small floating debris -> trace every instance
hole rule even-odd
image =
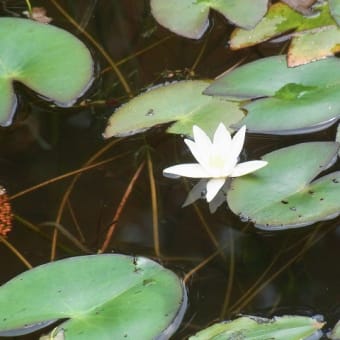
[[[12,227],[12,217],[13,217],[12,213],[11,204],[10,204],[6,190],[4,187],[0,186],[0,235],[5,237],[11,231]]]

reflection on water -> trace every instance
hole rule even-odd
[[[93,162],[108,161],[84,172],[74,186],[62,212],[59,208],[72,177],[42,187],[12,200],[12,207],[16,215],[36,225],[57,220],[80,240],[84,237],[87,247],[94,251],[100,248],[124,193],[139,165],[146,162],[123,211],[116,223],[113,241],[107,251],[111,251],[155,257],[166,266],[174,270],[186,280],[189,293],[189,307],[183,324],[174,338],[182,338],[213,322],[235,316],[239,313],[266,316],[296,313],[306,315],[323,314],[330,328],[340,316],[340,270],[338,265],[340,234],[339,219],[317,224],[311,227],[274,233],[264,232],[242,222],[223,205],[212,215],[204,200],[185,208],[181,207],[193,183],[179,180],[175,181],[162,177],[162,170],[169,165],[192,160],[181,138],[165,135],[161,127],[145,134],[120,140]],[[100,66],[95,85],[90,91],[86,101],[72,109],[58,109],[41,101],[21,86],[20,108],[14,126],[1,130],[0,159],[1,168],[0,179],[10,196],[42,182],[81,167],[99,150],[113,141],[103,141],[101,134],[107,118],[117,105],[127,100],[127,95],[116,76],[98,50],[58,12],[52,1],[47,8],[54,24],[66,28],[80,37],[89,45]],[[214,15],[214,26],[202,41],[196,42],[174,36],[156,25],[149,13],[148,1],[63,0],[59,2],[101,45],[119,65],[120,69],[133,93],[167,79],[172,73],[177,80],[182,69],[185,77],[193,75],[200,78],[214,77],[243,58],[248,61],[276,52],[267,46],[231,53],[225,46],[231,30],[218,15]],[[47,241],[44,235],[52,236],[52,227],[40,227],[44,236],[29,229],[16,219],[8,238],[33,265],[49,261],[52,241]],[[266,152],[305,140],[331,140],[334,136],[334,127],[316,134],[295,137],[247,136],[247,158],[257,159]],[[2,245],[0,251],[2,260],[1,282],[4,282],[26,268],[7,248]],[[81,253],[70,241],[59,235],[58,258]],[[24,9],[24,1],[5,1],[8,9],[17,13]],[[155,184],[153,200],[150,191],[150,176],[153,172]],[[132,54],[161,41],[158,45],[136,56]],[[155,247],[154,237],[159,237],[159,247]],[[158,222],[159,233],[152,227]],[[151,207],[157,203],[157,211]],[[109,157],[120,157],[110,161]]]

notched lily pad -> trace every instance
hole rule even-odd
[[[322,334],[319,330],[323,327],[324,323],[319,321],[314,318],[301,316],[287,316],[275,317],[271,319],[251,316],[243,316],[232,321],[219,323],[213,325],[201,331],[195,335],[190,337],[189,340],[231,340],[235,339],[250,340],[260,339],[293,340],[312,339],[316,340],[321,338]]]
[[[306,226],[316,222],[330,219],[340,215],[340,171],[329,174],[314,180],[319,174],[330,166],[336,161],[339,144],[334,142],[309,142],[295,145],[266,154],[262,158],[268,162],[267,166],[259,170],[255,174],[233,179],[231,184],[231,188],[228,192],[227,201],[231,210],[243,219],[252,221],[257,228],[268,230],[278,230]]]
[[[182,81],[158,86],[134,98],[116,110],[110,118],[103,137],[108,138],[114,136],[123,136],[135,134],[146,130],[156,125],[167,123],[176,122],[166,131],[171,133],[191,135],[193,124],[198,125],[211,136],[215,130],[219,123],[223,122],[227,127],[239,121],[244,115],[238,103],[219,98],[213,98],[202,94],[203,90],[209,85],[208,81]]]
[[[279,37],[280,40],[293,38],[288,51],[287,61],[290,67],[296,66],[322,59],[326,57],[335,55],[339,51],[340,37],[340,29],[331,14],[327,2],[313,6],[313,14],[308,16],[298,13],[287,5],[279,2],[271,6],[266,15],[253,30],[236,29],[231,36],[230,45],[232,49],[238,49],[254,45],[264,41]]]
[[[151,0],[151,10],[154,17],[161,25],[178,34],[188,38],[197,39],[201,38],[208,27],[209,23],[209,13],[210,9],[214,9],[226,17],[229,21],[238,26],[249,29],[255,26],[267,11],[267,4],[268,0],[170,0]]]
[[[0,41],[1,45],[0,54],[0,125],[5,126],[11,124],[16,107],[16,98],[13,88],[13,81],[17,81],[22,83],[47,99],[52,101],[61,106],[71,106],[77,98],[81,96],[91,84],[93,75],[93,63],[90,53],[84,44],[71,34],[55,26],[42,24],[28,19],[10,18],[0,18]]]
[[[205,90],[206,95],[223,96],[228,100],[247,101],[241,106],[249,112],[243,120],[236,124],[236,128],[245,125],[250,132],[274,134],[290,134],[314,132],[325,128],[336,122],[340,116],[340,103],[338,99],[340,88],[340,60],[334,57],[324,60],[293,68],[288,67],[284,56],[276,56],[258,60],[242,66],[224,75],[216,80]]]
[[[184,314],[186,306],[186,293],[180,280],[175,274],[153,261],[142,257],[133,258],[129,256],[105,254],[88,256],[75,257],[40,266],[21,274],[0,287],[0,336],[18,335],[28,325],[38,324],[36,328],[51,320],[64,319],[65,321],[52,331],[50,338],[95,340],[100,339],[150,339],[159,337],[169,338],[179,325]]]

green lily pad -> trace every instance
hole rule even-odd
[[[313,335],[314,340],[321,338],[322,334],[319,330],[323,327],[324,323],[320,322],[313,318],[301,316],[287,316],[275,317],[272,319],[263,318],[251,316],[243,316],[241,317],[229,322],[224,322],[215,324],[201,331],[194,336],[190,336],[189,340],[231,340],[235,339],[250,340],[268,339],[283,340],[301,340]]]
[[[337,157],[337,152],[340,144],[333,142],[310,142],[290,146],[267,154],[262,157],[269,164],[253,174],[233,179],[231,183],[231,188],[228,192],[227,201],[231,210],[245,220],[250,220],[259,228],[267,230],[275,230],[306,226],[316,222],[333,218],[340,214],[340,171],[332,173],[312,181],[319,174],[333,164]]]
[[[338,321],[335,326],[331,332],[328,337],[329,337],[329,339],[335,340],[339,340],[340,338],[340,321]]]
[[[246,124],[249,132],[276,134],[287,134],[306,133],[320,130],[326,128],[338,120],[340,116],[340,103],[338,99],[340,91],[340,60],[334,57],[293,68],[289,68],[286,63],[285,56],[276,56],[258,60],[240,67],[217,79],[206,89],[204,93],[215,96],[223,96],[230,100],[247,101],[251,99],[257,99],[242,105],[249,112],[243,120],[236,124],[236,128]]]
[[[93,63],[90,53],[84,44],[71,34],[55,26],[38,23],[32,20],[15,18],[0,18],[0,41],[1,45],[0,56],[0,124],[5,127],[11,123],[16,107],[17,100],[13,88],[13,81],[17,81],[22,83],[47,99],[52,101],[61,106],[71,106],[77,98],[81,96],[91,84],[93,75]]]
[[[339,26],[340,24],[340,1],[338,0],[328,0],[330,10],[331,14],[336,21]]]
[[[285,3],[295,10],[304,15],[311,15],[313,14],[312,7],[315,3],[318,0],[282,0],[280,1]]]
[[[182,283],[176,275],[155,262],[145,258],[120,255],[105,254],[70,258],[37,267],[16,277],[0,287],[0,335],[13,335],[17,330],[33,324],[37,324],[59,319],[68,319],[52,331],[51,338],[57,338],[64,334],[65,339],[95,339],[151,339],[161,335],[167,338],[175,331],[184,314],[186,302],[186,296]]]
[[[188,38],[197,39],[201,38],[208,27],[209,23],[208,17],[211,8],[219,12],[231,22],[238,26],[250,29],[256,25],[267,11],[267,4],[268,0],[170,0],[151,0],[151,10],[154,17],[161,25],[178,34]]]
[[[173,133],[191,135],[193,124],[198,125],[210,135],[212,135],[219,123],[223,122],[227,127],[239,121],[245,115],[239,107],[238,103],[227,101],[225,99],[209,97],[202,94],[203,90],[209,85],[208,81],[196,81],[184,81],[158,86],[134,98],[124,105],[117,109],[115,113],[110,117],[108,124],[104,133],[105,138],[130,135],[144,131],[156,125],[175,122],[166,132]]]
[[[288,55],[288,64],[290,67],[304,64],[313,61],[322,59],[328,56],[333,56],[339,51],[340,37],[340,29],[331,14],[327,2],[313,6],[316,14],[309,16],[305,16],[295,11],[287,5],[279,2],[271,6],[267,14],[253,30],[236,29],[232,34],[230,42],[230,46],[233,50],[255,45],[259,43],[287,33],[286,39],[292,38],[292,42],[289,48]]]

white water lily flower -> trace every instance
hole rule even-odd
[[[245,175],[255,171],[267,165],[267,162],[260,160],[250,161],[238,164],[238,160],[244,144],[246,129],[244,125],[232,139],[230,134],[222,122],[214,133],[213,141],[212,142],[205,132],[196,125],[193,126],[193,131],[194,141],[187,139],[184,140],[191,152],[199,163],[193,163],[181,164],[169,167],[163,170],[164,176],[176,177],[180,176],[194,178],[205,178],[209,179],[206,185],[206,198],[207,202],[211,202],[212,200],[223,186],[228,177],[237,177]]]

